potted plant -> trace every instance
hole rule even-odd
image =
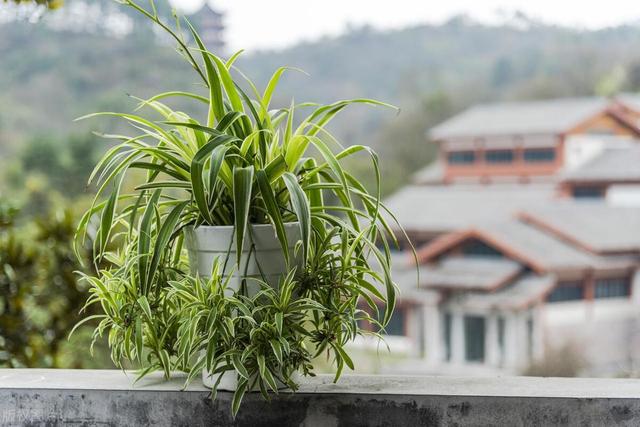
[[[77,245],[83,244],[87,235],[92,238],[98,275],[83,277],[92,287],[87,304],[101,304],[104,313],[84,320],[100,319],[94,336],[107,334],[115,365],[138,363],[141,377],[153,370],[189,372],[189,380],[202,370],[215,376],[214,391],[228,371],[236,380],[235,412],[246,390],[277,391],[281,384],[294,388],[293,373],[312,374],[312,358],[326,352],[337,365],[337,381],[345,365],[354,368],[344,345],[362,333],[361,321],[384,327],[392,314],[396,295],[390,272],[390,246],[393,235],[382,213],[386,209],[380,200],[378,158],[370,148],[359,145],[343,147],[326,126],[341,110],[354,103],[389,106],[369,99],[345,100],[326,105],[306,103],[271,110],[271,98],[286,67],[278,69],[262,91],[233,66],[240,52],[225,61],[206,49],[194,28],[185,21],[196,47],[189,47],[180,30],[173,30],[159,18],[152,1],[150,11],[131,0],[122,1],[167,31],[206,88],[206,94],[170,91],[140,101],[138,109],[152,112],[156,117],[110,112],[92,114],[84,117],[115,116],[133,125],[136,135],[104,135],[119,142],[101,158],[89,180],[98,186],[95,202],[79,223]],[[376,191],[371,192],[343,166],[344,159],[359,153],[369,155],[376,180]],[[192,101],[203,116],[197,118],[172,109],[165,101],[175,97]],[[378,306],[384,307],[384,317],[377,320]],[[239,351],[242,345],[249,346],[249,353]]]

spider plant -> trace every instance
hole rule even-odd
[[[178,19],[175,30],[161,20],[152,1],[148,9],[132,0],[121,1],[141,13],[173,36],[184,59],[190,64],[207,93],[168,91],[140,101],[134,113],[101,112],[82,117],[113,116],[130,124],[135,131],[132,135],[104,135],[117,142],[99,161],[89,179],[98,188],[95,201],[80,221],[76,242],[80,244],[88,232],[94,234],[95,262],[101,273],[85,279],[94,285],[90,302],[102,304],[105,314],[96,332],[108,332],[114,360],[138,360],[145,373],[155,369],[191,370],[189,358],[172,349],[177,342],[184,343],[187,322],[176,313],[196,318],[201,312],[185,310],[169,296],[200,285],[197,278],[190,278],[183,242],[189,227],[233,225],[236,250],[242,252],[251,224],[272,224],[286,260],[292,259],[283,224],[296,221],[300,229],[299,269],[292,265],[287,279],[295,295],[323,308],[308,311],[316,354],[327,351],[333,355],[337,368],[336,381],[345,366],[354,367],[343,345],[362,332],[358,326],[361,300],[376,310],[379,303],[385,307],[382,327],[389,321],[397,295],[390,274],[390,244],[397,243],[383,213],[386,209],[380,200],[380,177],[377,154],[363,145],[343,146],[327,127],[333,118],[347,107],[356,104],[391,107],[384,103],[368,99],[341,100],[327,105],[291,102],[288,107],[272,108],[271,101],[286,67],[278,68],[262,91],[234,65],[241,51],[226,60],[207,50],[191,23]],[[369,156],[377,185],[372,192],[344,167],[344,160],[359,153]],[[199,118],[172,109],[167,102],[172,98],[182,98],[194,104],[194,111],[203,111]],[[182,32],[183,25],[196,45],[190,47]],[[142,346],[150,345],[149,359],[142,358]],[[255,303],[271,298],[263,291]],[[246,306],[248,296],[237,295]],[[223,315],[217,322],[228,322]],[[133,182],[134,190],[125,191]]]
[[[187,383],[204,369],[213,376],[231,371],[236,377],[238,384],[232,402],[232,412],[236,415],[245,392],[258,389],[266,400],[270,399],[268,391],[277,392],[283,388],[297,389],[294,374],[313,375],[312,351],[306,342],[310,336],[311,327],[307,324],[309,311],[324,311],[324,307],[310,299],[295,297],[296,284],[292,273],[283,279],[277,289],[263,283],[261,292],[251,297],[239,294],[228,296],[226,290],[228,279],[224,282],[220,274],[220,265],[216,264],[212,277],[206,280],[196,277],[187,277],[181,281],[171,283],[170,298],[177,301],[179,326],[177,347],[179,351],[176,363],[184,365],[184,370],[189,372]],[[223,376],[219,375],[213,387],[213,399]]]

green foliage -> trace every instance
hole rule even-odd
[[[39,5],[43,5],[49,9],[56,9],[60,7],[64,4],[63,0],[3,0],[3,2],[7,2],[12,1],[18,4],[34,3]]]
[[[107,335],[114,364],[137,363],[142,375],[159,369],[168,377],[173,369],[186,371],[191,378],[205,367],[212,372],[235,371],[240,381],[232,409],[237,413],[243,393],[258,387],[267,398],[267,390],[278,391],[278,381],[294,389],[293,372],[312,373],[311,359],[325,352],[336,363],[336,381],[345,367],[355,368],[343,346],[365,332],[358,321],[386,325],[393,311],[397,292],[390,276],[390,240],[394,238],[382,213],[378,158],[374,151],[363,145],[343,146],[326,127],[338,113],[353,104],[389,106],[370,99],[343,100],[328,104],[291,103],[289,108],[272,109],[270,103],[286,67],[278,68],[262,91],[234,66],[238,53],[226,61],[205,49],[196,31],[186,22],[197,47],[189,47],[182,35],[162,22],[152,5],[148,11],[130,0],[124,2],[163,28],[177,43],[179,52],[208,90],[208,96],[173,90],[140,101],[138,109],[154,113],[145,115],[108,112],[83,117],[106,116],[120,118],[140,132],[132,136],[106,135],[119,142],[100,159],[89,180],[97,186],[96,200],[80,221],[77,243],[82,244],[86,235],[94,236],[95,262],[105,265],[96,275],[85,275],[83,282],[91,287],[87,307],[101,306],[102,312],[84,320],[100,319],[93,337]],[[225,288],[225,276],[217,264],[209,281],[189,276],[188,260],[183,245],[188,229],[201,226],[233,225],[236,251],[241,252],[248,243],[249,224],[271,224],[280,242],[284,259],[297,261],[289,264],[288,274],[277,290],[266,285],[257,295],[248,294],[244,286],[234,292]],[[343,166],[344,161],[362,153],[369,159],[375,191],[371,192]],[[179,98],[195,104],[201,118],[171,108],[165,100]],[[301,241],[287,242],[284,223],[299,223]],[[383,319],[372,318],[360,308],[364,303],[376,314],[378,305],[385,307]],[[298,253],[289,253],[289,243],[297,243]],[[136,182],[131,192],[126,184]]]
[[[342,97],[363,96],[388,100],[402,107],[402,114],[397,117],[372,109],[354,108],[332,122],[333,133],[346,144],[365,144],[373,147],[384,159],[384,193],[389,193],[405,182],[409,175],[434,157],[425,144],[424,132],[434,121],[421,102],[437,93],[445,93],[453,109],[437,111],[434,115],[451,114],[476,102],[589,95],[611,89],[640,91],[637,67],[640,29],[632,26],[621,26],[595,31],[578,30],[532,22],[528,29],[511,25],[491,26],[453,20],[441,25],[422,25],[395,31],[379,31],[369,28],[354,28],[341,37],[324,39],[275,51],[252,52],[239,58],[236,65],[250,71],[258,86],[264,87],[279,64],[289,64],[303,69],[310,74],[294,73],[287,75],[271,98],[271,106],[288,106],[290,97],[328,102]],[[129,106],[123,94],[135,89],[137,95],[146,98],[166,87],[205,94],[208,88],[192,86],[184,77],[187,67],[169,50],[154,42],[146,26],[137,21],[135,31],[125,39],[113,39],[92,34],[55,31],[42,24],[14,23],[0,27],[0,105],[12,106],[2,111],[0,150],[16,147],[38,133],[68,134],[72,128],[72,119],[88,111],[125,111]],[[196,114],[199,108],[181,98],[172,98],[172,109]],[[624,68],[626,77],[620,84],[600,86],[619,67]],[[100,129],[108,134],[122,132],[116,121],[103,121]],[[401,156],[388,155],[396,144],[403,144]],[[394,133],[405,128],[411,129],[410,140]],[[357,169],[366,170],[366,165],[356,164]]]
[[[28,181],[34,177],[42,177],[46,182],[47,189],[59,192],[69,199],[89,193],[86,183],[86,178],[94,167],[96,160],[103,150],[95,137],[90,135],[72,136],[66,138],[60,138],[39,136],[31,139],[21,146],[18,155],[18,161],[9,166],[6,176],[13,192],[28,187]]]
[[[70,210],[54,208],[41,212],[41,217],[35,219],[20,217],[17,208],[0,198],[0,365],[12,367],[90,367],[100,363],[83,360],[80,353],[70,351],[73,345],[84,345],[87,341],[67,342],[67,334],[80,317],[79,310],[83,306],[87,288],[78,283],[75,273],[80,267],[73,252],[71,243],[75,230],[75,219]],[[83,257],[87,259],[89,251],[82,251]]]
[[[298,221],[301,228],[303,255],[307,254],[313,235],[324,238],[326,226],[339,227],[354,256],[354,268],[368,270],[372,268],[364,254],[371,252],[380,259],[382,268],[388,270],[388,257],[383,257],[373,243],[388,236],[379,231],[389,229],[380,215],[379,171],[376,153],[364,146],[343,147],[325,127],[333,117],[350,104],[359,103],[385,106],[380,102],[364,99],[341,101],[326,105],[302,104],[270,111],[269,101],[285,68],[278,69],[262,94],[248,78],[245,83],[252,89],[253,100],[231,77],[233,62],[237,56],[226,62],[205,49],[193,27],[191,33],[200,48],[188,50],[181,36],[161,24],[184,48],[182,54],[209,88],[209,99],[185,92],[167,92],[142,101],[138,107],[150,109],[161,116],[160,121],[132,114],[98,113],[86,117],[102,115],[119,117],[129,122],[143,133],[133,136],[110,136],[122,142],[107,152],[91,174],[98,188],[95,205],[83,218],[79,229],[84,232],[94,214],[101,216],[97,242],[98,258],[102,259],[110,243],[122,237],[112,229],[119,226],[130,238],[136,231],[144,250],[138,249],[141,256],[146,256],[153,228],[162,243],[155,249],[164,251],[180,238],[186,226],[215,225],[235,225],[237,248],[242,249],[248,223],[272,223],[283,240],[283,223]],[[376,179],[377,192],[371,194],[342,166],[340,161],[358,153],[368,154]],[[199,103],[208,110],[206,122],[202,123],[182,112],[174,111],[160,100],[170,97],[183,97]],[[148,282],[153,281],[161,258],[167,258],[155,250],[150,254],[151,262],[141,278],[143,295],[149,294]],[[123,178],[136,169],[146,171],[146,179],[130,193],[121,194]],[[338,202],[336,206],[323,206],[322,197],[308,198],[311,192],[330,195]],[[314,146],[322,159],[321,164],[310,163],[309,150]],[[295,127],[295,112],[306,108],[312,111]],[[159,22],[156,16],[131,2],[126,3]],[[393,300],[393,288],[384,276],[383,283]],[[199,52],[203,63],[197,62],[191,52]],[[284,256],[289,258],[286,242],[282,241]],[[344,222],[334,212],[347,215],[348,221]],[[109,196],[105,202],[98,202],[104,193]],[[138,227],[135,220],[143,213]],[[311,224],[316,226],[312,235]]]

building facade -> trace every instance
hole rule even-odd
[[[578,164],[591,155],[591,151],[597,150],[604,137],[615,137],[619,139],[635,139],[639,137],[638,116],[635,110],[620,101],[601,98],[578,98],[481,105],[471,108],[435,127],[429,133],[430,139],[439,146],[440,181],[444,183],[461,182],[497,182],[508,179],[524,182],[554,175],[566,166]]]
[[[589,99],[534,102],[508,108],[504,105],[475,108],[440,125],[432,133],[440,145],[439,163],[419,173],[415,183],[398,191],[385,202],[405,228],[417,252],[417,267],[406,240],[394,266],[394,276],[402,295],[389,337],[410,357],[389,371],[441,373],[520,373],[561,346],[570,345],[584,359],[587,373],[612,375],[633,372],[640,361],[640,202],[634,186],[640,182],[640,151],[635,110],[614,100]],[[560,120],[553,113],[559,114],[570,106],[574,109]]]

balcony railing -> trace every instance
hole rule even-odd
[[[338,384],[332,384],[330,376],[320,376],[302,385],[298,393],[281,393],[266,403],[258,392],[247,395],[235,422],[230,415],[231,393],[220,392],[216,401],[211,401],[208,391],[197,382],[184,391],[180,377],[167,383],[154,374],[133,386],[133,375],[111,370],[72,370],[0,369],[0,425],[152,425],[156,426],[201,425],[348,426],[371,425],[406,426],[557,425],[602,426],[607,425],[638,425],[640,418],[640,380],[626,379],[574,379],[509,377],[499,378],[424,377],[372,376],[344,376]]]

